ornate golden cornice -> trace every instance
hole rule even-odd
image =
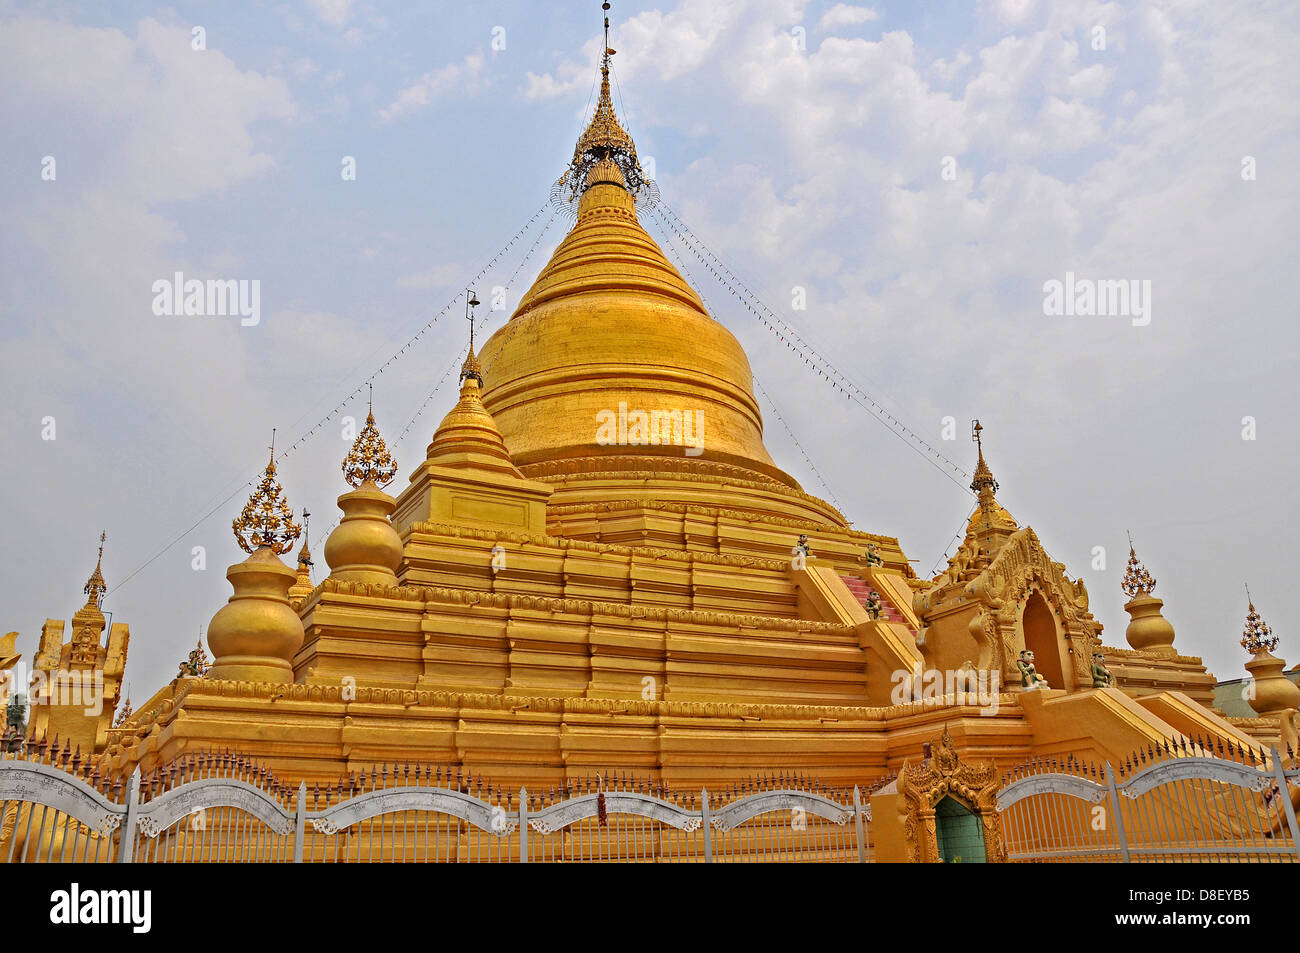
[[[1203,657],[1188,656],[1179,654],[1173,655],[1159,655],[1147,651],[1101,645],[1100,650],[1106,655],[1107,659],[1133,659],[1148,662],[1175,663],[1203,666]]]
[[[346,703],[342,699],[343,686],[253,682],[206,679],[190,681],[174,701],[179,707],[186,698],[200,696],[333,704],[388,706],[404,709],[423,708],[567,714],[622,715],[652,718],[734,718],[802,721],[841,720],[881,725],[888,720],[914,715],[931,714],[943,708],[973,708],[977,706],[947,706],[923,703],[884,707],[789,705],[753,703],[678,701],[652,701],[582,697],[525,696],[508,694],[356,686],[354,699]],[[1014,695],[998,696],[1010,711],[1016,708]]]
[[[840,623],[640,605],[621,603],[491,592],[480,590],[417,586],[389,587],[374,583],[348,582],[328,577],[319,587],[323,592],[393,599],[430,604],[461,605],[498,609],[548,612],[584,616],[598,615],[672,623],[732,628],[748,628],[772,631],[814,632],[849,635],[857,631],[854,626]]]
[[[703,563],[751,569],[762,569],[783,572],[789,568],[789,560],[736,556],[704,552],[638,547],[553,536],[483,529],[433,521],[419,521],[411,525],[410,532],[484,540],[505,541],[556,549],[627,556],[686,563]]]
[[[573,477],[595,480],[674,480],[743,487],[784,496],[824,508],[845,520],[843,514],[825,500],[780,482],[755,470],[719,462],[655,457],[655,469],[646,469],[646,458],[631,456],[603,456],[566,459],[533,463],[520,467],[527,477],[544,482],[564,482]]]
[[[548,506],[548,515],[564,515],[594,512],[615,512],[626,509],[645,509],[710,517],[721,517],[743,522],[786,527],[803,530],[813,530],[823,534],[833,533],[853,539],[897,544],[896,538],[854,530],[833,524],[757,513],[751,511],[697,504],[686,504],[667,501],[628,498],[588,503],[560,504]],[[619,473],[617,477],[641,479],[643,475]],[[735,481],[717,481],[734,487]],[[648,478],[652,475],[647,471],[643,476]]]

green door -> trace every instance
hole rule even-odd
[[[983,830],[979,817],[953,798],[945,796],[936,807],[936,831],[939,857],[946,863],[985,863],[986,859]]]

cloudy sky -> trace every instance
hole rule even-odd
[[[973,467],[970,418],[980,417],[1003,504],[1088,586],[1108,644],[1124,645],[1121,579],[1131,529],[1185,653],[1202,655],[1220,678],[1241,676],[1245,581],[1281,639],[1279,654],[1300,662],[1300,605],[1292,598],[1297,514],[1296,250],[1300,232],[1300,10],[1294,3],[1132,2],[829,3],[810,0],[615,0],[616,101],[669,206],[775,310],[896,418],[966,471]],[[466,336],[456,307],[403,349],[530,219],[534,225],[476,283],[505,286],[511,309],[564,230],[546,203],[589,108],[600,40],[598,2],[385,4],[363,0],[274,3],[0,2],[0,208],[0,419],[5,487],[1,632],[15,628],[29,660],[45,617],[71,618],[105,529],[106,610],[133,630],[128,679],[137,704],[169,677],[229,593],[224,567],[242,557],[228,530],[265,458],[273,426],[283,449],[329,418],[280,463],[290,504],[311,509],[313,550],[337,516],[343,415],[365,416],[364,397],[329,415],[375,372],[375,413],[406,475],[456,395],[451,377]],[[688,274],[747,349],[765,400],[769,450],[809,491],[834,498],[858,528],[897,535],[922,575],[939,565],[973,504],[969,493],[867,411],[833,391],[703,270]],[[155,315],[153,283],[180,271],[188,277],[260,281],[260,319]],[[1150,282],[1150,318],[1044,315],[1044,286],[1066,277]],[[669,246],[657,216],[645,216],[650,233]],[[509,310],[486,313],[493,331]]]

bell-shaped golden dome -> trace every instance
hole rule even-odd
[[[706,312],[702,302],[638,222],[634,202],[616,162],[597,161],[587,175],[574,226],[522,300],[511,321],[485,344],[480,355],[486,381],[483,403],[493,417],[516,464],[528,473],[530,465],[583,460],[582,468],[601,469],[600,458],[621,455],[668,456],[687,461],[728,464],[752,471],[751,478],[799,486],[776,466],[763,445],[761,412],[752,391],[752,371],[738,340]],[[639,431],[638,414],[646,415]]]

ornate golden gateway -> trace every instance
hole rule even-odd
[[[934,755],[915,765],[905,762],[897,781],[899,815],[903,825],[908,862],[938,862],[940,858],[936,826],[935,807],[946,797],[952,797],[976,814],[981,822],[987,861],[998,863],[1007,859],[995,797],[1001,783],[1000,774],[993,762],[962,764],[946,726]]]

